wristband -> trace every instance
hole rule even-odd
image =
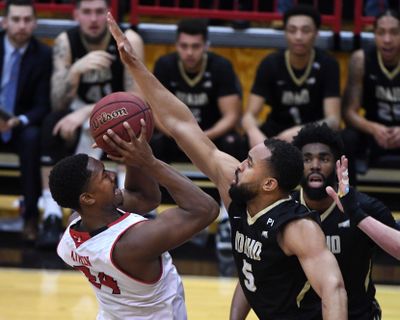
[[[356,195],[354,188],[350,187],[348,193],[341,197],[340,200],[343,207],[345,213],[349,215],[351,225],[357,226],[360,222],[368,216],[360,206],[360,204],[357,200]]]

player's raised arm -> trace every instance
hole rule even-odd
[[[239,163],[236,159],[227,154],[220,152],[212,142],[199,127],[195,119],[187,106],[166,89],[144,65],[118,26],[110,13],[108,13],[108,20],[110,31],[117,43],[121,58],[132,74],[157,118],[161,120],[166,133],[173,137],[181,148],[188,156],[194,164],[216,184],[226,205],[230,203],[228,194],[228,190],[234,178],[234,172]]]

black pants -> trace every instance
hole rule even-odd
[[[80,130],[77,132],[75,140],[71,142],[66,141],[59,135],[54,136],[52,132],[57,122],[67,115],[72,111],[69,110],[65,110],[67,111],[53,112],[46,116],[43,122],[41,134],[41,139],[42,143],[41,147],[42,157],[42,163],[46,165],[53,165],[62,159],[66,157],[74,154],[76,148],[79,141]]]
[[[21,173],[21,184],[22,194],[24,197],[25,206],[24,215],[24,220],[38,220],[39,213],[37,205],[41,192],[40,154],[40,128],[36,126],[29,126],[21,126],[14,128],[11,139],[8,143],[4,143],[2,139],[0,139],[0,151],[11,152],[16,153],[19,157]]]

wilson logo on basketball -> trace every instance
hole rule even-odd
[[[126,108],[121,108],[108,113],[104,112],[102,113],[96,118],[92,120],[92,127],[95,131],[96,130],[101,126],[114,119],[128,115],[128,110],[127,112]]]

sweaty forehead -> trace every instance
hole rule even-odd
[[[302,148],[302,153],[305,154],[332,154],[332,152],[329,146],[325,144],[321,143],[311,143],[304,145]]]
[[[259,160],[262,160],[270,157],[271,155],[271,151],[263,144],[265,143],[262,143],[258,144],[249,151],[249,158],[250,156],[253,161]]]
[[[95,158],[89,157],[87,165],[87,169],[94,175],[98,173],[103,171],[104,167],[103,163]]]

